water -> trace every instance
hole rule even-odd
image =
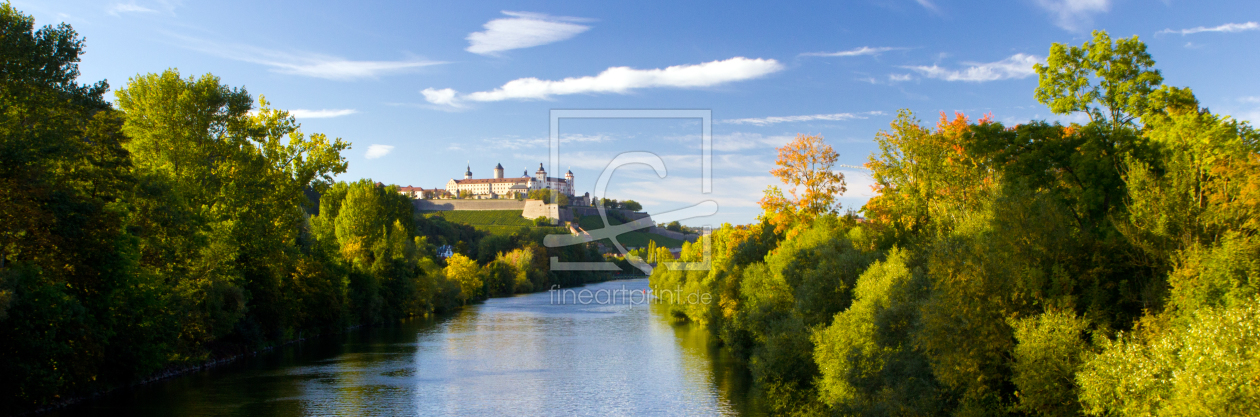
[[[749,394],[749,375],[724,351],[714,347],[706,330],[671,323],[665,307],[622,297],[611,304],[590,305],[556,304],[559,296],[546,292],[487,301],[438,320],[418,320],[384,329],[368,329],[288,347],[221,368],[200,372],[113,394],[51,415],[224,416],[383,415],[763,415]],[[647,288],[647,279],[606,282],[577,289],[639,291]]]

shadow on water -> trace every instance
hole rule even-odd
[[[718,340],[707,329],[685,322],[677,322],[671,314],[668,306],[654,304],[651,308],[654,318],[661,323],[667,323],[671,326],[678,345],[687,355],[686,365],[690,368],[707,368],[707,373],[713,377],[711,382],[726,400],[730,402],[731,408],[743,416],[754,416],[767,415],[764,404],[754,387],[752,375],[744,364],[726,348],[720,347]]]
[[[47,414],[57,416],[133,415],[149,416],[442,415],[763,415],[749,393],[750,379],[745,368],[715,344],[707,331],[684,324],[672,324],[664,306],[625,302],[597,304],[558,304],[554,295],[544,292],[490,300],[443,317],[412,320],[392,326],[364,329],[296,344],[220,367],[118,392]],[[592,284],[584,290],[644,290],[648,283],[641,279]]]

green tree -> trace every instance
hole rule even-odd
[[[558,204],[561,206],[568,206],[570,201],[568,196],[551,189],[540,189],[529,191],[527,199],[540,200],[548,204]]]
[[[1256,325],[1260,322],[1260,299],[1253,298],[1228,308],[1213,307],[1200,309],[1188,314],[1188,320],[1164,330],[1121,335],[1117,340],[1105,342],[1103,352],[1086,363],[1076,378],[1081,388],[1080,398],[1086,412],[1092,415],[1138,416],[1145,415],[1201,415],[1205,413],[1236,416],[1260,414],[1260,364],[1257,360],[1260,335]]]
[[[1035,64],[1034,68],[1039,74],[1039,85],[1035,92],[1036,99],[1057,114],[1084,112],[1092,122],[1105,123],[1114,131],[1126,126],[1132,127],[1135,121],[1146,113],[1148,104],[1147,96],[1158,88],[1163,79],[1158,70],[1153,69],[1154,61],[1146,51],[1146,45],[1136,37],[1114,40],[1104,31],[1094,31],[1092,40],[1076,47],[1056,43],[1052,45],[1046,64]]]
[[[1090,322],[1069,312],[1051,311],[1043,314],[1018,320],[1012,323],[1018,343],[1013,351],[1012,381],[1018,389],[1019,402],[1017,409],[1024,412],[1048,416],[1078,416],[1082,411],[1078,400],[1080,392],[1076,382],[1076,375],[1085,361],[1091,359],[1092,351],[1086,335]]]
[[[9,376],[0,382],[0,413],[21,413],[63,398],[125,383],[160,367],[170,352],[164,344],[176,331],[165,314],[164,291],[157,279],[138,270],[137,242],[129,232],[131,212],[125,199],[136,182],[127,172],[129,162],[119,115],[102,98],[108,84],[103,81],[88,85],[78,84],[78,66],[84,42],[68,24],[35,29],[34,20],[6,2],[0,5],[0,128],[0,256],[0,373]]]
[[[813,332],[812,338],[815,345],[814,357],[821,372],[817,383],[821,400],[840,413],[894,415],[925,415],[942,414],[947,404],[948,396],[935,380],[926,356],[915,347],[914,338],[923,301],[929,288],[921,270],[915,274],[910,251],[894,248],[884,261],[873,262],[857,280],[852,307],[836,314],[832,323]]]

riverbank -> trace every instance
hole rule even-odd
[[[54,404],[19,413],[11,416],[38,416],[83,403],[166,380],[233,364],[241,360],[271,353],[276,350],[309,341],[344,335],[367,328],[387,328],[388,324],[380,323],[372,325],[361,324],[347,327],[339,331],[319,333],[315,335],[305,336],[259,348],[250,349],[243,345],[223,343],[210,347],[209,359],[197,363],[172,365],[127,385],[108,388],[69,398]],[[423,316],[415,316],[400,320],[398,325],[417,320],[439,320],[459,314],[463,309],[483,304],[489,300],[514,297],[522,295],[546,292],[548,288],[530,293],[515,294],[508,296],[494,297],[471,304],[456,307],[449,311],[433,313]],[[640,279],[648,278],[640,274],[609,274],[608,278],[565,288],[576,288],[588,285],[617,281]]]
[[[298,416],[303,415],[488,415],[657,414],[715,415],[761,415],[751,396],[748,370],[714,344],[711,336],[699,327],[671,324],[660,305],[620,303],[555,305],[544,292],[491,299],[429,320],[417,319],[394,325],[359,329],[342,337],[323,337],[292,345],[179,378],[169,378],[116,395],[105,396],[48,413],[52,416],[132,415],[143,416],[198,415]],[[587,284],[590,290],[647,289],[644,278]]]

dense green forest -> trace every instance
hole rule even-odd
[[[1066,126],[1037,121],[1007,127],[990,119],[942,115],[934,129],[904,110],[875,138],[880,148],[867,162],[879,193],[857,213],[840,214],[833,196],[845,190],[843,178],[832,170],[838,155],[819,138],[802,136],[779,151],[777,175],[786,187],[767,190],[760,224],[723,227],[712,234],[710,271],[655,269],[650,282],[656,292],[712,293],[718,301],[698,305],[671,297],[673,314],[708,329],[748,363],[767,403],[780,414],[891,415],[1122,415],[1260,415],[1260,135],[1248,125],[1200,107],[1190,89],[1166,86],[1144,44],[1135,37],[1116,40],[1097,32],[1082,46],[1052,45],[1047,63],[1036,67],[1040,81],[1034,97],[1058,114],[1084,114],[1090,122]],[[702,244],[686,245],[681,260],[702,262]]]
[[[127,385],[158,373],[324,333],[445,311],[479,299],[607,278],[594,273],[547,270],[550,256],[577,262],[603,259],[592,245],[544,249],[541,238],[555,229],[535,228],[494,236],[465,225],[416,215],[407,196],[367,179],[349,183],[332,181],[348,167],[342,154],[351,144],[319,134],[304,134],[294,118],[241,88],[230,87],[214,76],[184,77],[176,70],[134,76],[107,101],[107,83],[79,84],[77,65],[85,43],[67,24],[36,29],[33,19],[4,2],[0,10],[0,284],[0,413],[20,412],[100,390]],[[436,245],[452,245],[456,253],[445,261],[436,256]]]

